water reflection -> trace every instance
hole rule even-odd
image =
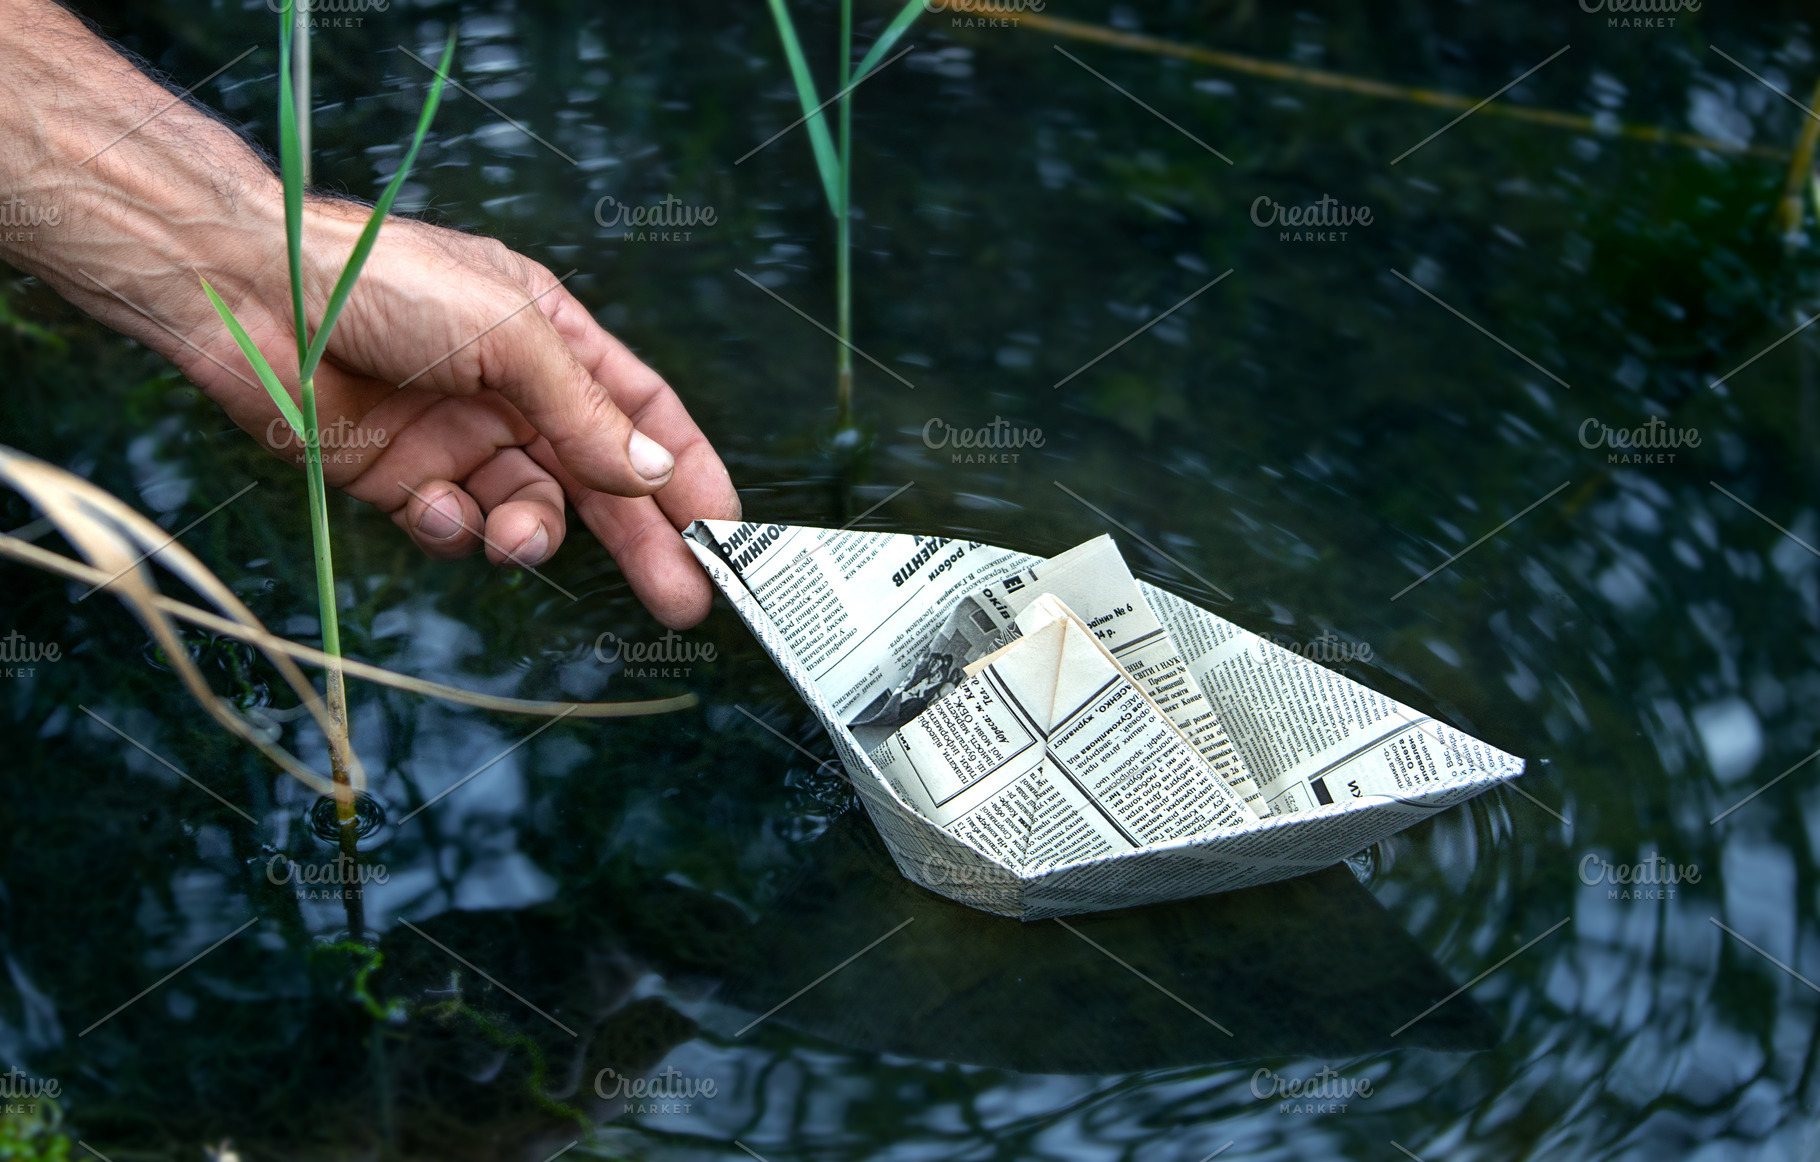
[[[610,1121],[604,1148],[639,1157],[812,1156],[1200,1159],[1231,1140],[1230,1158],[1445,1157],[1812,1157],[1816,993],[1820,947],[1813,911],[1820,812],[1809,756],[1820,711],[1820,557],[1814,328],[1711,387],[1813,312],[1812,247],[1787,247],[1773,221],[1784,165],[1472,117],[1393,169],[1386,160],[1446,121],[1440,112],[1078,45],[1072,51],[1235,158],[1229,169],[1019,29],[960,29],[926,18],[911,67],[880,76],[857,107],[855,342],[918,386],[859,367],[863,448],[831,448],[833,345],[733,272],[744,268],[823,321],[833,318],[828,226],[805,142],[792,136],[734,169],[730,163],[796,115],[765,12],[686,2],[592,14],[463,7],[466,82],[582,163],[576,168],[467,98],[451,96],[407,200],[568,269],[582,301],[674,382],[727,456],[751,514],[835,525],[890,496],[864,526],[962,536],[1049,554],[1110,528],[1053,487],[1058,479],[1234,596],[1226,615],[1263,634],[1370,644],[1348,673],[1534,761],[1523,782],[1381,844],[1347,872],[1076,925],[1234,1032],[1228,1039],[1057,925],[1007,926],[916,891],[884,864],[837,781],[732,711],[743,704],[818,756],[828,749],[766,658],[723,610],[696,635],[718,653],[687,680],[705,709],[661,722],[558,727],[400,827],[398,820],[522,737],[526,724],[358,691],[355,737],[393,824],[368,853],[391,872],[366,901],[386,962],[367,979],[375,997],[416,1006],[402,1025],[371,1015],[353,994],[357,955],[313,948],[343,924],[340,907],[268,883],[268,854],[325,859],[304,825],[312,798],[202,727],[125,618],[7,565],[9,629],[64,653],[1,689],[12,723],[0,813],[0,1059],[62,1080],[70,1124],[112,1157],[182,1155],[232,1134],[247,1156],[548,1157],[571,1131],[537,1095]],[[1484,95],[1570,41],[1575,48],[1506,99],[1785,147],[1804,117],[1703,48],[1716,43],[1799,97],[1812,82],[1812,30],[1775,10],[1710,6],[1671,32],[1611,27],[1585,11],[1235,6],[1194,14],[1115,5],[1112,24],[1377,78]],[[179,528],[208,508],[194,481],[259,478],[263,485],[189,542],[276,628],[307,636],[311,562],[295,533],[302,486],[125,345],[11,283],[5,300],[67,345],[0,330],[12,384],[0,401],[8,441],[76,468]],[[354,649],[407,671],[529,696],[635,697],[675,689],[591,661],[596,636],[657,637],[603,554],[577,536],[547,570],[584,601],[569,609],[482,566],[420,563],[382,519],[336,514]],[[319,173],[327,185],[369,195],[394,163],[422,70],[383,46],[439,44],[447,13],[398,6],[320,41]],[[176,76],[200,77],[270,30],[264,6],[209,14],[84,4]],[[1257,196],[1296,206],[1331,197],[1374,214],[1341,244],[1284,241],[1247,215]],[[671,195],[718,215],[684,245],[624,239],[593,216],[601,197],[650,206]],[[1622,900],[1577,874],[1587,854],[1630,865],[1657,855],[1702,874],[1673,900]],[[976,429],[1001,418],[1044,431],[1015,465],[959,462],[921,437],[930,420]],[[1341,1114],[1286,1113],[1251,1088],[1257,1070],[1306,1079],[1327,1068],[1375,1087]],[[671,1069],[722,1084],[683,1115],[595,1096],[591,1079]],[[1578,437],[1587,422],[1634,430],[1654,416],[1702,438],[1667,464],[1620,463]],[[88,705],[261,820],[256,829],[86,720]],[[1228,266],[1232,277],[1058,392],[1053,383]],[[199,643],[224,694],[263,706],[269,685],[218,643]],[[255,915],[259,924],[85,1038],[75,1033]],[[1393,605],[1389,596],[1566,479],[1571,487]],[[916,922],[743,1037],[738,1029],[907,916]],[[269,58],[221,90],[268,137]],[[1567,382],[1567,390],[1394,278],[1398,269]],[[1197,578],[1126,540],[1145,579],[1214,602]],[[407,921],[579,1033],[573,1039],[402,924]],[[836,8],[796,2],[806,40],[828,43]],[[1467,992],[1393,1039],[1408,1017],[1495,967]],[[34,519],[8,496],[4,527]],[[860,4],[862,43],[883,17]]]
[[[1487,1049],[1497,1041],[1497,1026],[1469,997],[1462,997],[1394,1038],[1391,1033],[1457,988],[1345,868],[1216,897],[1072,919],[1069,927],[1050,922],[1026,924],[974,911],[915,887],[900,875],[864,817],[847,814],[809,847],[806,872],[761,918],[750,939],[753,952],[716,998],[762,1014],[838,962],[863,916],[881,929],[910,916],[915,924],[768,1018],[851,1049],[1035,1073],[1121,1073],[1267,1057],[1364,1055],[1398,1046],[1456,1051]],[[1154,986],[1111,959],[1113,955],[1145,974]]]

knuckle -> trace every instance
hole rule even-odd
[[[598,431],[604,429],[612,432],[621,426],[631,428],[631,422],[615,405],[607,393],[587,378],[584,390],[577,391],[574,405],[585,430]]]
[[[489,267],[502,274],[509,276],[517,272],[515,270],[524,260],[498,239],[488,237],[483,239],[480,248],[480,257]]]

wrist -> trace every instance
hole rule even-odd
[[[201,287],[204,278],[233,310],[245,313],[253,303],[288,301],[282,196],[278,181],[257,164],[235,174],[177,164],[136,170],[126,181],[109,174],[66,183],[59,192],[62,223],[48,244],[37,247],[27,266],[67,297],[110,326],[143,342],[207,387],[212,377],[197,363],[202,349],[220,356],[221,323]]]

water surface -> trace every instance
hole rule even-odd
[[[355,737],[393,822],[366,845],[389,877],[366,897],[384,963],[338,943],[340,905],[271,882],[272,856],[326,863],[304,820],[313,799],[192,706],[125,612],[5,564],[7,630],[63,646],[61,660],[6,680],[8,794],[0,802],[0,1061],[60,1083],[68,1130],[112,1159],[189,1159],[231,1137],[245,1158],[545,1158],[583,1133],[561,1106],[604,1128],[573,1154],[641,1158],[1182,1160],[1221,1158],[1814,1158],[1820,801],[1810,764],[1820,708],[1819,400],[1810,330],[1712,386],[1816,311],[1813,228],[1784,240],[1774,214],[1804,114],[1714,49],[1803,100],[1817,72],[1811,15],[1793,4],[1709,5],[1664,27],[1624,27],[1582,5],[1053,4],[1048,16],[1477,101],[1570,44],[1498,103],[1586,118],[1575,128],[1476,114],[1394,163],[1458,112],[1114,47],[1033,27],[971,28],[925,14],[908,55],[855,94],[855,343],[894,374],[857,359],[858,455],[834,444],[834,342],[741,277],[832,323],[832,229],[801,128],[735,165],[798,112],[764,5],[397,5],[317,37],[317,180],[370,198],[397,162],[425,77],[395,46],[426,54],[458,22],[462,82],[550,146],[467,95],[448,98],[405,201],[432,220],[494,235],[546,264],[679,389],[763,520],[858,527],[971,537],[1046,555],[1110,530],[1139,574],[1286,644],[1341,640],[1351,675],[1531,761],[1528,775],[1314,877],[1228,896],[1081,920],[1078,930],[1233,1032],[1228,1038],[1069,931],[971,914],[900,880],[827,759],[833,748],[727,608],[690,633],[687,667],[603,661],[614,643],[662,640],[601,548],[577,534],[544,571],[579,601],[530,576],[422,561],[386,521],[346,501],[334,508],[350,650],[410,673],[526,697],[643,698],[693,690],[701,709],[665,718],[556,725],[407,822],[397,821],[542,724],[357,688]],[[6,283],[4,440],[88,476],[175,531],[252,479],[261,487],[184,538],[272,626],[306,640],[316,629],[301,484],[154,359],[19,280]],[[184,85],[273,34],[266,8],[94,5],[83,10]],[[265,46],[198,94],[270,143],[275,57]],[[193,638],[217,689],[245,708],[289,705],[273,673],[237,646]],[[1653,419],[1700,437],[1668,460],[1628,464],[1588,437]],[[1621,899],[1589,872],[1657,858],[1698,873],[1669,899]],[[969,462],[927,435],[1005,422],[1034,438],[1009,462]],[[1324,198],[1371,214],[1339,237],[1305,239],[1257,217]],[[679,241],[601,222],[667,198],[716,214]],[[793,5],[826,92],[833,73],[834,5]],[[1759,149],[1759,154],[1630,140],[1616,126],[1652,126]],[[97,723],[84,706],[250,814],[251,824]],[[1348,1100],[1285,1103],[1278,1085],[1341,1077]],[[754,1019],[908,918],[912,923],[771,1018]],[[252,919],[256,923],[90,1033],[85,1028]],[[656,1076],[689,1096],[626,1101],[626,1079]],[[1222,279],[1077,376],[1078,369],[1228,270]],[[861,3],[862,44],[890,13]]]

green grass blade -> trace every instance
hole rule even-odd
[[[322,651],[334,657],[341,657],[337,600],[319,435],[306,441],[304,452],[309,501],[311,535],[317,585]],[[319,432],[317,405],[312,381],[306,379],[302,385],[302,422],[313,437]],[[342,681],[338,671],[332,668],[327,673],[331,717],[337,717],[345,712],[345,692],[336,693],[335,687]]]
[[[293,431],[302,439],[304,432],[304,421],[299,409],[289,396],[262,354],[253,343],[235,316],[206,280],[202,279],[202,285],[208,298],[270,396]]]
[[[768,0],[803,111],[807,119],[806,125],[818,169],[831,212],[840,215],[839,161],[824,115],[818,108],[821,103],[784,0]]]
[[[412,167],[439,105],[456,45],[456,32],[451,30],[433,85],[424,105],[411,145],[393,177],[378,200],[330,296],[320,325],[301,363],[300,380],[312,380],[336,321],[375,242],[382,224]]]
[[[852,333],[851,222],[852,126],[852,0],[841,0],[839,91],[839,192],[837,216],[836,262],[837,326],[840,343],[837,353],[836,380],[836,402],[837,422],[843,431],[849,428],[851,413],[852,367],[850,338]]]
[[[301,146],[291,73],[295,0],[286,0],[282,8],[279,65],[279,146],[292,306],[299,365],[305,358],[309,343],[302,288],[301,225],[303,191]]]
[[[910,0],[891,22],[855,68],[853,74],[855,83],[864,78],[878,61],[884,57],[911,26],[923,8],[924,0]]]

